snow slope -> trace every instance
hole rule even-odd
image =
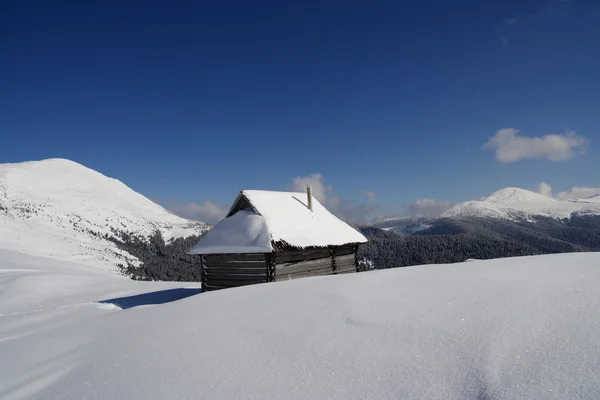
[[[112,179],[74,162],[63,159],[48,159],[48,160],[10,164],[0,164],[0,248],[46,257],[109,269],[115,269],[115,264],[126,259],[136,262],[134,258],[118,249],[115,244],[103,238],[105,234],[114,235],[113,231],[131,232],[148,237],[158,229],[166,241],[174,237],[183,237],[200,233],[207,229],[206,224],[190,221],[176,216],[128,187],[116,179]]]
[[[470,201],[458,204],[443,213],[440,217],[489,217],[516,220],[530,220],[536,217],[547,217],[557,219],[569,218],[575,214],[600,215],[600,202],[598,198],[561,200],[519,188],[505,188],[494,193],[488,197],[478,201]]]
[[[366,399],[599,399],[600,395],[600,253],[578,253],[480,261],[449,265],[423,266],[346,275],[309,278],[203,293],[181,283],[135,282],[98,270],[0,250],[0,399],[192,399]]]

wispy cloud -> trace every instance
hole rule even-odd
[[[182,204],[174,202],[166,202],[162,205],[171,211],[175,214],[188,219],[214,224],[224,218],[229,209],[228,207],[221,206],[211,201],[207,200],[202,203],[193,203],[193,202]]]
[[[551,185],[544,182],[540,182],[538,189],[538,193],[549,197],[553,197],[552,193],[552,189]]]
[[[362,193],[368,197],[370,201],[375,201],[376,197],[376,195],[373,191],[367,190],[363,190]]]
[[[306,176],[295,177],[287,189],[298,192],[305,192],[307,184],[311,186],[313,196],[331,212],[346,221],[360,223],[369,223],[373,218],[373,214],[380,206],[373,203],[377,197],[374,192],[366,190],[362,192],[369,198],[370,203],[360,203],[347,199],[343,199],[336,194],[331,184],[326,183],[324,176],[320,173],[316,173]],[[223,206],[207,199],[202,203],[179,203],[171,201],[165,201],[155,200],[155,201],[174,213],[185,218],[204,222],[214,224],[224,218],[229,209],[229,206]]]
[[[489,138],[488,142],[484,146],[485,149],[494,149],[496,154],[496,159],[501,162],[506,163],[511,163],[526,159],[546,159],[550,161],[564,161],[584,152],[588,144],[587,140],[573,131],[569,131],[563,134],[550,134],[539,137],[529,137],[519,136],[519,130],[512,128],[505,128],[497,131],[495,135]]]
[[[340,198],[335,192],[332,185],[325,182],[324,176],[320,173],[315,173],[307,176],[302,176],[294,178],[290,186],[290,190],[302,192],[306,190],[306,186],[310,185],[312,190],[313,196],[327,208],[330,212],[348,222],[365,223],[370,222],[373,217],[373,213],[379,208],[379,205],[373,204],[358,203],[351,200]],[[371,192],[373,201],[375,198],[375,193]]]
[[[600,188],[595,188],[583,187],[573,186],[570,190],[566,191],[562,191],[557,194],[555,198],[563,199],[580,198],[585,199],[596,195],[600,195]]]
[[[424,198],[416,201],[407,207],[405,214],[406,216],[417,217],[419,216],[424,217],[437,217],[452,206],[452,203],[449,201],[437,201],[433,199]]]
[[[548,0],[536,10],[528,14],[510,17],[503,20],[497,28],[497,33],[503,47],[507,48],[509,44],[509,37],[511,41],[515,36],[518,29],[523,26],[528,26],[540,21],[553,21],[558,23],[561,21],[569,21],[573,16],[566,4],[568,0]]]
[[[552,186],[544,182],[541,182],[539,185],[538,192],[547,196],[559,199],[575,199],[573,198],[584,199],[589,198],[593,196],[600,195],[600,188],[583,187],[577,186],[573,186],[570,190],[562,191],[555,195],[552,194]]]

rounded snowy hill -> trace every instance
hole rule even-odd
[[[569,218],[577,214],[600,215],[600,202],[597,198],[561,200],[523,189],[511,187],[497,191],[488,197],[478,201],[470,201],[458,204],[443,213],[441,217],[488,217],[515,220],[529,220],[536,217],[545,217],[557,219]]]
[[[114,270],[116,263],[126,260],[135,264],[138,260],[122,251],[113,243],[105,238],[121,232],[133,233],[139,236],[148,237],[159,231],[165,240],[199,234],[208,228],[205,224],[184,219],[175,215],[118,181],[72,161],[61,159],[46,160],[0,165],[0,248],[23,252],[33,255],[77,262]]]

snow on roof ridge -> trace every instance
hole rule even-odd
[[[308,207],[306,193],[262,190],[242,190],[232,206],[233,213],[210,230],[189,253],[192,254],[210,254],[217,249],[223,253],[239,253],[241,248],[248,252],[265,252],[265,246],[263,242],[256,246],[256,251],[247,251],[253,247],[254,237],[269,237],[273,244],[282,243],[297,248],[338,246],[368,242],[366,238],[357,230],[335,216],[320,203],[317,199],[313,198],[312,205],[312,212]],[[246,199],[253,209],[254,214],[261,217],[265,225],[261,225],[264,232],[255,232],[260,224],[247,213],[239,214],[244,210],[236,209],[236,205],[242,198]],[[240,232],[247,232],[247,237],[240,236]],[[222,238],[220,243],[216,238]],[[230,241],[229,237],[236,237]],[[227,244],[230,248],[226,249]]]

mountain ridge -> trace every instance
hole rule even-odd
[[[140,265],[140,260],[118,246],[116,242],[125,234],[133,234],[147,241],[158,232],[165,243],[175,239],[199,235],[208,229],[208,225],[179,217],[131,189],[120,181],[70,160],[59,158],[52,158],[39,161],[0,164],[0,235],[2,239],[0,246],[5,249],[28,253],[37,256],[53,258],[111,270],[118,269],[117,264]]]
[[[580,213],[588,215],[600,215],[600,202],[595,199],[596,195],[586,199],[557,199],[524,189],[513,187],[508,187],[497,191],[482,200],[473,200],[457,204],[440,215],[441,218],[473,217],[485,217],[505,219],[516,221],[521,220],[533,221],[537,218],[543,217],[557,219],[567,219]]]

